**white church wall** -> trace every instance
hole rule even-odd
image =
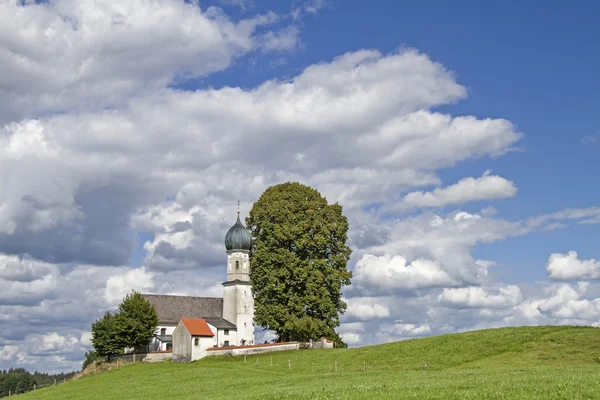
[[[222,314],[224,319],[236,325],[237,312],[236,293],[237,293],[235,285],[224,285],[223,290],[223,312]]]
[[[202,358],[207,355],[207,349],[214,347],[214,341],[213,337],[207,337],[191,336],[191,362]]]
[[[167,335],[167,336],[172,335],[176,328],[178,324],[160,324],[155,331],[154,334],[158,336],[158,335],[162,336]],[[150,343],[149,351],[163,351],[170,350],[167,347],[167,343],[162,342],[156,338],[153,338]],[[164,328],[164,333],[162,332]]]
[[[236,251],[228,254],[227,259],[227,280],[230,281],[240,280],[241,281],[249,281],[249,253],[242,251]]]
[[[183,321],[180,321],[173,333],[173,351],[172,356],[173,362],[188,362],[192,360],[192,338]]]
[[[244,344],[249,345],[255,344],[254,327],[253,323],[254,305],[254,301],[250,285],[236,285],[237,295],[236,301],[237,305],[237,314],[235,323],[237,327],[237,344],[241,346],[241,341],[244,340]]]
[[[234,346],[238,343],[237,338],[237,334],[236,330],[230,329],[218,329],[217,335],[215,337],[215,341],[218,347],[230,346]]]

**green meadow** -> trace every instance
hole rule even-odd
[[[257,356],[211,357],[188,364],[159,363],[155,364],[131,364],[19,396],[24,399],[56,400],[71,399],[265,399],[562,399],[600,399],[600,329],[589,327],[570,327],[528,327],[493,329],[446,335],[351,349],[305,350],[269,353]],[[423,361],[429,365],[423,369]]]

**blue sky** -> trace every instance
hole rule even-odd
[[[443,181],[451,183],[474,171],[491,170],[516,182],[519,188],[518,197],[493,203],[503,216],[511,220],[523,219],[534,214],[549,213],[566,208],[587,208],[597,204],[598,186],[593,184],[600,169],[600,118],[597,111],[600,104],[600,53],[597,42],[600,32],[596,17],[600,9],[594,2],[580,3],[575,7],[563,1],[536,2],[414,1],[403,2],[383,1],[368,2],[351,0],[346,2],[329,1],[316,15],[309,14],[302,18],[302,48],[291,54],[252,58],[252,65],[242,63],[201,82],[194,81],[178,86],[187,90],[209,86],[237,85],[249,88],[269,79],[289,79],[307,66],[359,48],[373,48],[387,54],[403,47],[415,48],[456,73],[458,82],[469,89],[468,98],[437,109],[457,115],[505,118],[513,122],[524,137],[517,146],[520,150],[498,158],[467,160],[439,173]],[[495,259],[511,273],[502,275],[506,281],[511,282],[524,278],[537,280],[545,274],[542,267],[550,250],[567,249],[577,244],[582,255],[593,257],[598,244],[596,226],[575,225],[567,231],[542,232],[529,235],[527,240],[509,240],[484,246],[476,252],[481,256]],[[247,13],[275,10],[282,14],[289,12],[294,2],[263,1],[248,3]],[[467,210],[476,210],[481,203],[468,205]],[[229,8],[242,15],[243,11],[235,5]],[[286,60],[275,68],[272,60]]]
[[[0,1],[0,98],[11,99],[0,106],[0,314],[10,328],[0,333],[0,367],[63,370],[77,369],[90,343],[89,324],[131,291],[220,297],[225,263],[223,237],[234,221],[238,197],[244,215],[268,186],[291,180],[302,181],[342,205],[350,223],[352,285],[343,291],[349,307],[338,330],[346,342],[356,346],[464,330],[513,325],[564,324],[600,326],[600,278],[598,181],[600,141],[600,67],[598,5],[593,2],[500,2],[276,0],[146,1],[57,0],[49,2]]]

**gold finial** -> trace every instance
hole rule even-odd
[[[238,198],[237,204],[238,206],[237,213],[240,214],[240,202]]]

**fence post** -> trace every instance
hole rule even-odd
[[[270,361],[271,367],[273,364],[272,355],[271,354]]]
[[[334,364],[334,370],[337,374],[337,361],[335,361]]]
[[[57,381],[56,383],[56,378],[54,378],[54,385],[56,385]]]
[[[244,363],[246,363],[246,354],[244,354]]]
[[[314,359],[312,362],[312,372],[314,375],[315,370],[314,365]]]
[[[288,359],[288,369],[291,370],[291,361],[292,360]]]
[[[34,384],[33,389],[34,392],[36,389],[36,384]]]
[[[8,395],[10,398],[12,394],[11,390],[9,390]]]
[[[259,364],[258,355],[256,358],[256,365],[258,365]]]
[[[366,372],[366,361],[363,361],[363,372]]]

